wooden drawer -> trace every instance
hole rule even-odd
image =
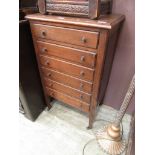
[[[97,48],[98,40],[99,33],[98,32],[94,32],[82,30],[80,30],[68,28],[59,27],[51,26],[36,24],[32,24],[31,27],[33,32],[36,37],[44,39],[52,40],[66,43],[76,45],[92,48],[96,49]]]
[[[47,67],[49,67],[60,72],[62,72],[76,77],[82,79],[89,81],[93,81],[93,79],[94,69],[92,69],[84,67],[71,63],[57,59],[45,56],[40,56],[40,60],[41,64]]]
[[[51,89],[47,87],[46,87],[48,95],[56,99],[65,103],[81,110],[88,113],[89,111],[89,109],[90,105],[84,102],[79,100],[67,95],[55,90]]]
[[[58,91],[68,95],[72,97],[74,97],[80,100],[85,102],[90,103],[91,95],[89,94],[87,94],[76,89],[74,89],[71,87],[65,85],[61,83],[59,83],[55,81],[50,80],[46,78],[44,78],[45,83],[47,87],[52,88],[50,89],[58,90]]]
[[[40,41],[37,41],[37,44],[40,54],[45,54],[58,57],[65,59],[81,64],[81,65],[93,68],[95,65],[95,55],[97,54],[89,52],[87,52],[82,50],[74,49],[76,48],[71,48],[59,45],[48,43]]]
[[[43,73],[44,76],[51,79],[52,80],[56,81],[60,83],[62,83],[69,86],[80,90],[90,94],[92,89],[92,83],[84,81],[81,80],[70,76],[56,71],[52,70],[42,67],[41,69]]]

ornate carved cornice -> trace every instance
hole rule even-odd
[[[47,3],[46,6],[47,11],[50,12],[54,13],[55,11],[55,13],[64,14],[71,14],[73,15],[78,14],[88,16],[89,10],[88,6],[75,5],[65,4],[55,4]]]

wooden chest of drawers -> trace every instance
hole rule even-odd
[[[51,106],[50,101],[51,97],[61,101],[72,106],[81,110],[89,114],[89,128],[91,128],[95,117],[96,108],[98,104],[102,103],[108,81],[113,59],[115,49],[118,38],[119,31],[121,26],[124,19],[124,15],[109,15],[101,16],[99,20],[93,20],[81,18],[77,18],[54,16],[37,14],[33,14],[26,17],[30,22],[34,45],[41,77],[45,96],[47,105],[50,109]]]

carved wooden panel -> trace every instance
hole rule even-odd
[[[38,0],[38,4],[40,13],[45,14],[47,13],[52,14],[64,15],[75,16],[88,17],[92,19],[97,19],[95,18],[99,17],[100,13],[105,14],[109,13],[111,10],[111,0]]]

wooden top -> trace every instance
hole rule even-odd
[[[98,20],[93,20],[85,18],[80,18],[61,16],[47,15],[43,15],[39,13],[35,14],[29,15],[28,14],[25,18],[29,20],[34,20],[48,22],[60,23],[67,24],[82,26],[90,27],[101,28],[107,29],[111,29],[117,25],[119,23],[125,19],[125,17],[124,15],[114,14],[104,15],[100,16]]]

